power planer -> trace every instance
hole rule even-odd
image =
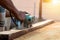
[[[22,22],[16,19],[14,19],[18,27],[16,28],[21,29],[23,23],[23,27],[28,28],[32,27],[33,20],[33,16],[32,16],[26,12],[25,13],[25,21],[22,23],[20,23]]]

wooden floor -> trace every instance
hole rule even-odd
[[[60,22],[55,22],[55,23],[45,26],[45,27],[34,31],[24,35],[18,38],[14,39],[15,40],[60,40]]]

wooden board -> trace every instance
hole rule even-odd
[[[46,21],[35,23],[37,24],[33,24],[31,28],[29,28],[21,30],[13,30],[0,32],[0,39],[2,40],[6,40],[4,39],[8,40],[12,40],[18,37],[27,33],[35,30],[40,28],[44,27],[44,26],[54,22],[53,20],[46,20]]]

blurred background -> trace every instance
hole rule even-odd
[[[53,19],[57,21],[60,21],[60,17],[59,19],[60,15],[60,0],[43,0],[42,4],[43,2],[42,7],[42,15],[44,19]],[[33,17],[35,15],[38,19],[39,15],[39,4],[40,0],[12,0],[17,9],[21,11],[26,11],[32,15]],[[35,13],[35,14],[34,15],[34,13]]]

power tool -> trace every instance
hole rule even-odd
[[[25,22],[24,20],[23,25],[25,28],[29,28],[32,27],[33,17],[34,16],[32,16],[27,12],[25,12]],[[17,29],[21,29],[22,25],[22,22],[18,20],[17,19],[12,17],[11,12],[10,14],[11,18],[14,23],[17,27]]]

